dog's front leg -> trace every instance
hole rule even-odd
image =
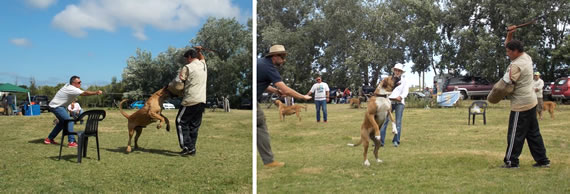
[[[154,112],[149,112],[149,115],[151,118],[160,120],[159,124],[157,125],[157,129],[160,129],[163,123],[165,123],[164,117],[161,115]]]
[[[164,117],[164,119],[166,123],[166,131],[169,131],[170,129],[170,124],[168,118],[163,115],[162,116],[162,112],[160,115],[163,119]]]
[[[392,111],[387,111],[388,113],[388,118],[390,119],[392,126],[392,133],[397,135],[398,134],[397,127],[394,116],[393,115],[391,112]]]

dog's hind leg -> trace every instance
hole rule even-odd
[[[374,129],[374,135],[377,140],[380,140],[380,132],[379,127],[375,120],[375,116],[376,115],[367,113],[366,116],[366,117],[369,121]]]
[[[296,111],[296,116],[298,117],[299,121],[301,121],[301,117],[299,111],[300,113],[300,107],[298,111]]]
[[[370,163],[367,158],[368,148],[369,144],[368,137],[360,137],[363,138],[363,143],[362,143],[364,151],[363,153],[364,161],[364,165],[368,167],[369,165],[370,167]]]
[[[132,137],[133,136],[135,131],[134,126],[133,128],[129,127],[128,132],[129,130],[129,138],[126,152],[128,153],[132,151],[131,147],[131,143]]]
[[[370,137],[374,143],[374,154],[376,161],[376,162],[380,163],[383,162],[383,161],[379,159],[378,154],[379,149],[381,144],[381,141],[374,138],[373,138],[372,134],[369,135],[372,137]]]
[[[135,126],[136,133],[134,142],[135,146],[134,145],[135,149],[137,149],[139,148],[138,144],[138,140],[142,132],[142,127],[138,126],[136,128]]]

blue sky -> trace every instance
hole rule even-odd
[[[217,17],[236,18],[241,24],[246,24],[248,18],[252,18],[252,0],[85,0],[76,1],[66,0],[9,0],[1,3],[0,12],[0,83],[9,83],[21,85],[29,85],[31,77],[35,79],[37,85],[48,85],[53,86],[59,83],[66,83],[72,75],[80,75],[84,88],[93,85],[108,85],[115,76],[119,81],[128,57],[134,55],[137,48],[149,51],[155,56],[170,46],[180,48],[189,45],[189,40],[193,38],[208,17]]]

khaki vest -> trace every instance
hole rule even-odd
[[[204,60],[195,60],[184,67],[181,71],[181,79],[184,80],[184,95],[181,104],[184,106],[192,106],[201,103],[206,103],[206,92],[207,84],[206,86],[207,78],[207,67]]]
[[[533,63],[531,57],[525,53],[524,53],[511,62],[511,69],[514,67],[518,67],[520,70],[520,75],[519,79],[515,81],[515,87],[511,97],[511,110],[518,112],[526,111],[533,108],[537,105],[537,98],[535,93],[533,89],[534,84],[533,75]]]

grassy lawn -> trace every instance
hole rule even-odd
[[[376,163],[370,147],[368,157],[371,163],[370,168],[362,165],[362,146],[348,148],[347,143],[356,143],[359,139],[359,130],[363,119],[364,109],[350,109],[348,104],[328,104],[328,123],[316,123],[314,105],[310,103],[308,112],[302,112],[303,121],[299,122],[294,116],[287,116],[284,122],[280,121],[275,106],[269,109],[263,108],[267,118],[275,159],[287,163],[283,168],[264,168],[258,153],[257,192],[262,193],[433,193],[439,192],[460,193],[494,193],[498,192],[519,193],[570,193],[570,187],[570,105],[557,105],[556,120],[550,119],[548,112],[540,124],[541,132],[552,164],[551,168],[533,168],[534,161],[526,143],[520,158],[521,169],[500,169],[507,145],[506,140],[509,110],[509,101],[503,101],[497,105],[491,105],[487,113],[487,124],[483,125],[483,116],[477,116],[475,125],[467,125],[468,106],[472,103],[465,100],[459,108],[432,108],[428,110],[421,108],[405,108],[404,113],[401,146],[397,148],[391,145],[392,135],[387,134],[387,146],[380,149],[379,154],[384,163]]]
[[[129,154],[125,153],[128,140],[127,121],[117,110],[107,110],[107,117],[100,125],[100,142],[101,160],[97,162],[95,139],[90,140],[87,157],[83,159],[81,164],[76,163],[76,155],[77,149],[64,147],[61,161],[57,160],[60,145],[44,145],[43,141],[52,129],[53,114],[45,112],[39,116],[29,117],[0,117],[1,135],[2,146],[0,150],[0,193],[102,193],[252,193],[252,134],[251,111],[233,110],[229,113],[220,112],[218,108],[217,112],[206,111],[199,133],[196,157],[182,157],[178,155],[179,149],[174,121],[178,110],[166,110],[162,113],[171,120],[172,129],[169,133],[163,128],[156,130],[156,123],[144,128],[138,144],[143,148]],[[76,125],[75,129],[81,129],[82,125]],[[59,134],[55,141],[60,142]],[[135,112],[127,109],[128,113]]]

